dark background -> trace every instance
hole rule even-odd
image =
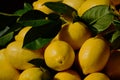
[[[0,12],[11,13],[15,12],[16,10],[21,9],[23,8],[24,2],[30,3],[31,4],[35,1],[37,0],[0,0]]]

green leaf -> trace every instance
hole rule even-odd
[[[35,40],[30,42],[24,46],[24,48],[28,48],[34,50],[39,49],[43,47],[47,44],[53,39],[51,38],[46,39],[42,38],[39,38]]]
[[[114,24],[117,30],[120,30],[120,21],[118,20],[114,20],[113,24]]]
[[[19,23],[25,26],[32,26],[32,27],[36,26],[40,26],[45,24],[49,24],[47,23],[51,22],[51,20],[56,20],[60,19],[60,16],[54,13],[52,13],[48,15],[47,15],[42,12],[34,10],[35,11],[31,10],[33,11],[30,11],[23,15],[18,22]],[[32,16],[32,17],[31,18],[31,16]],[[47,18],[47,19],[46,20],[46,18]]]
[[[48,15],[48,19],[52,20],[56,20],[60,19],[60,15],[59,15],[55,13],[51,13],[49,14]]]
[[[63,3],[59,2],[46,2],[44,5],[56,12],[61,15],[66,15],[64,16],[72,17],[74,11],[75,13],[76,11],[76,10],[69,6]]]
[[[120,38],[120,31],[118,29],[115,33],[114,31],[111,41],[112,42],[114,42],[119,36]]]
[[[24,8],[28,10],[31,10],[33,8],[31,4],[29,3],[24,3]]]
[[[49,23],[42,25],[34,27],[31,28],[27,33],[25,37],[23,47],[25,47],[31,49],[37,49],[42,47],[48,43],[48,41],[49,43],[51,39],[56,36],[60,29],[61,29],[61,24],[62,26],[61,20],[51,20]],[[30,47],[32,46],[37,46],[35,47]]]
[[[29,11],[28,11],[19,18],[18,22],[22,21],[33,20],[43,19],[48,16],[44,13],[40,11],[36,10],[31,10]]]
[[[113,33],[111,40],[112,46],[113,49],[117,49],[120,48],[120,30],[117,30],[117,31]]]
[[[20,29],[24,27],[24,26],[18,23],[15,23],[11,25],[6,27],[4,30],[0,31],[0,37],[7,35],[7,34],[12,32],[17,33],[18,33]]]
[[[0,12],[0,31],[5,29],[6,27],[15,23],[16,23],[17,20],[19,16],[13,14],[9,14]]]
[[[101,32],[105,30],[110,26],[114,19],[114,15],[113,15],[111,10],[109,6],[105,5],[98,5],[100,6],[96,6],[92,8],[85,12],[81,18],[84,20],[82,21],[84,21],[89,25],[91,26],[89,27],[92,31],[92,29],[96,29],[97,34],[98,33]]]
[[[4,35],[9,29],[8,25],[7,27],[4,27],[6,28],[1,31],[0,32],[0,37]]]
[[[19,23],[15,23],[12,25],[7,27],[9,27],[9,28],[7,32],[7,33],[12,32],[16,32],[23,28],[24,26],[25,28],[25,26]]]
[[[21,16],[22,15],[27,12],[27,11],[32,10],[32,6],[28,3],[24,3],[24,8],[16,11],[14,14]]]
[[[19,23],[25,26],[33,26],[31,27],[41,26],[49,23],[50,21],[51,20],[40,19],[38,20],[29,20],[23,21],[19,21]]]
[[[43,67],[47,67],[45,62],[44,59],[38,58],[34,58],[36,59],[33,59],[27,62],[30,63],[36,66],[37,67],[41,67],[39,66]]]
[[[6,46],[8,42],[10,42],[13,37],[14,32],[13,34],[13,32],[9,33],[7,35],[0,37],[0,46]]]

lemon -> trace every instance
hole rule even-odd
[[[19,79],[17,80],[50,80],[50,78],[49,74],[45,71],[44,72],[41,68],[33,67],[35,68],[30,68],[23,71],[20,75]]]
[[[30,51],[32,50],[22,48],[23,42],[21,41],[14,41],[9,44],[8,45],[6,48],[5,53],[6,56],[12,65],[17,69],[18,69],[22,70],[35,66],[27,62],[29,61],[36,58],[41,58],[40,54],[42,54],[40,52]]]
[[[106,74],[98,72],[94,73],[92,73],[85,77],[84,80],[110,80],[110,79]]]
[[[47,14],[49,14],[53,12],[53,11],[43,4],[46,2],[53,2],[62,1],[60,0],[36,0],[38,1],[34,1],[32,5],[33,5],[33,9],[42,11],[43,12]]]
[[[96,6],[99,5],[109,5],[109,0],[87,0],[79,7],[78,11],[78,15],[81,17],[85,12],[91,8]]]
[[[79,74],[75,71],[71,69],[69,70],[67,70],[56,73],[53,80],[81,80],[81,78]]]
[[[59,39],[65,41],[69,44],[71,45],[74,50],[79,49],[86,40],[91,37],[91,34],[89,30],[88,30],[86,25],[82,22],[74,22],[76,23],[71,23],[67,25],[64,26],[61,30],[58,35],[59,35]]]
[[[19,72],[14,68],[13,68],[6,58],[4,53],[5,49],[1,49],[0,52],[0,80],[18,80],[19,74]]]
[[[107,62],[110,55],[110,50],[109,46],[103,38],[99,36],[97,36],[95,37],[89,38],[89,39],[85,41],[81,48],[79,52],[78,59],[79,59],[79,63],[81,67],[84,74],[87,74],[95,72],[100,71],[103,69]]]
[[[120,51],[113,51],[111,54],[109,59],[105,68],[105,73],[115,80],[120,80]]]
[[[58,41],[55,41],[49,44],[47,48],[45,50],[44,56],[45,60],[45,64],[46,63],[48,67],[52,68],[54,70],[58,71],[62,71],[67,69],[71,67],[73,63],[75,58],[75,54],[74,51],[71,46],[67,43],[66,42],[57,40]]]
[[[23,28],[19,31],[19,33],[15,36],[15,40],[18,41],[23,41],[26,34],[32,27],[31,26],[27,26]]]
[[[63,0],[63,4],[64,3],[73,8],[76,10],[78,10],[78,8],[87,0]]]

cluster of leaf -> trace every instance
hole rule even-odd
[[[59,31],[61,29],[62,21],[59,17],[60,17],[59,15],[54,13],[48,14],[48,15],[42,12],[37,10],[33,10],[32,6],[30,5],[31,4],[25,3],[24,9],[19,10],[17,11],[13,14],[2,13],[1,11],[0,16],[0,46],[2,47],[6,47],[9,42],[10,44],[11,40],[14,40],[14,36],[24,27],[28,26],[32,26],[32,27],[28,32],[25,37],[23,47],[24,47],[31,49],[38,49],[42,47],[48,43],[49,43],[52,38],[55,37],[55,36]]]
[[[101,33],[104,33],[104,37],[111,43],[111,47],[115,49],[120,48],[120,41],[119,43],[120,37],[120,22],[118,18],[118,15],[115,15],[113,10],[109,7],[111,6],[103,5],[96,6],[86,11],[82,17],[79,17],[76,10],[60,2],[47,2],[43,5],[47,5],[46,6],[54,11],[54,13],[48,14],[46,14],[40,11],[34,10],[30,4],[25,3],[24,9],[19,10],[14,13],[16,14],[12,14],[0,13],[0,46],[5,46],[12,40],[13,40],[15,34],[21,29],[26,26],[32,26],[32,28],[28,32],[25,37],[23,47],[25,47],[31,49],[37,49],[42,47],[48,43],[54,38],[61,28],[61,24],[62,25],[64,21],[60,18],[61,16],[62,15],[73,18],[73,22],[78,21],[83,21],[88,27],[94,35]],[[111,27],[112,24],[112,29]]]

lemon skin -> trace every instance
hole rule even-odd
[[[6,49],[1,49],[0,52],[0,80],[18,80],[19,75],[20,75],[19,71],[14,68],[13,67],[9,62],[6,57],[4,52],[5,52]]]
[[[80,49],[80,48],[85,41],[91,37],[91,33],[88,29],[86,25],[82,22],[74,22],[76,23],[71,23],[67,25],[64,26],[59,33],[58,36],[59,39],[65,41],[69,44],[71,45],[74,50]]]
[[[79,74],[74,70],[70,69],[56,73],[53,80],[81,80],[81,78]]]
[[[28,49],[22,48],[23,42],[21,41],[14,41],[10,43],[9,43],[6,48],[5,53],[6,56],[9,61],[12,65],[14,67],[17,69],[22,70],[35,66],[31,64],[30,65],[29,61],[36,58],[40,58],[41,60],[41,54],[40,56],[41,53],[40,52],[36,52]]]
[[[110,80],[110,79],[106,74],[98,72],[94,73],[92,73],[85,77],[84,80]]]
[[[85,75],[91,73],[95,72],[100,71],[104,68],[109,58],[110,54],[110,50],[109,46],[106,42],[102,37],[93,37],[89,39],[85,41],[85,42],[82,46],[80,50],[78,55],[79,63],[81,67],[83,72]]]
[[[71,46],[67,43],[66,42],[57,40],[58,41],[55,41],[49,44],[47,48],[46,47],[44,55],[45,61],[48,67],[52,68],[54,70],[58,71],[62,71],[67,69],[71,67],[73,63],[75,58],[75,54],[74,51]]]

